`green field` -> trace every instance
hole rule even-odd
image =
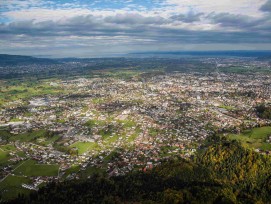
[[[4,200],[8,200],[11,199],[16,198],[19,193],[25,195],[30,193],[32,191],[22,188],[21,184],[29,184],[30,181],[29,178],[22,177],[9,175],[9,176],[4,179],[0,184],[0,189],[1,195]]]
[[[235,110],[235,107],[231,106],[222,105],[218,107],[224,109],[226,110],[229,111]]]
[[[25,195],[30,193],[32,191],[23,188],[21,185],[24,184],[29,184],[31,180],[27,177],[34,176],[57,176],[58,174],[59,165],[49,165],[37,164],[37,162],[32,160],[26,160],[28,161],[23,161],[14,166],[15,170],[11,173],[15,175],[10,175],[5,178],[1,183],[0,181],[0,189],[1,195],[4,200],[8,200],[14,198],[16,198],[19,193]],[[0,157],[2,155],[3,158],[3,154],[1,154],[0,153]]]
[[[69,147],[73,147],[71,148],[75,147],[78,148],[78,153],[79,155],[91,150],[96,149],[98,148],[98,144],[93,142],[77,142],[73,144]]]
[[[78,172],[80,170],[80,166],[76,165],[71,166],[70,168],[65,171],[65,174],[69,175],[70,174]]]
[[[0,164],[6,163],[8,160],[9,159],[8,152],[1,150],[0,151]]]
[[[80,166],[76,165],[72,165],[69,169],[66,170],[63,176],[64,179],[66,179],[70,174],[77,173],[80,171]]]
[[[10,141],[16,141],[18,140],[22,142],[29,142],[34,141],[38,138],[46,137],[48,133],[46,130],[42,129],[37,131],[32,132],[28,132],[26,133],[20,134],[10,137]]]
[[[16,147],[13,145],[1,145],[0,148],[1,149],[5,151],[12,151],[16,150]]]
[[[16,154],[17,155],[21,157],[25,157],[25,153],[21,151],[18,151],[15,146],[11,145],[4,145],[0,146],[0,168],[4,167],[5,166],[9,165],[13,166],[14,164],[14,162],[8,160],[14,157],[10,155],[11,152]]]
[[[13,172],[15,175],[26,176],[57,176],[58,174],[59,165],[54,165],[38,164],[34,161],[33,160],[29,160],[25,162],[20,166]]]
[[[7,102],[14,101],[21,99],[28,99],[35,96],[54,95],[65,92],[67,90],[64,90],[58,87],[54,87],[49,85],[46,80],[36,81],[37,82],[31,81],[20,81],[12,80],[5,84],[1,89],[2,93],[0,96],[0,106],[6,104]]]
[[[103,144],[106,145],[108,145],[110,148],[112,145],[112,143],[116,142],[119,138],[120,137],[122,136],[118,135],[113,135],[115,136],[111,135],[113,136],[109,136],[103,140]],[[123,137],[125,136],[123,135],[122,135]]]
[[[231,139],[239,140],[240,141],[245,145],[252,148],[258,148],[262,150],[271,150],[271,143],[267,143],[266,141],[269,135],[271,135],[271,127],[261,127],[259,128],[255,128],[251,130],[247,130],[240,134],[230,134],[227,136]]]

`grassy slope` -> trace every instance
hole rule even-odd
[[[268,136],[271,135],[271,127],[261,127],[259,128],[255,128],[251,130],[246,131],[240,134],[229,134],[229,138],[241,141],[243,144],[249,147],[255,148],[259,148],[263,150],[271,150],[271,143],[267,143],[266,141]]]

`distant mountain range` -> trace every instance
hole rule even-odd
[[[142,57],[143,56],[147,57],[154,56],[176,56],[183,57],[181,56],[201,57],[267,57],[271,58],[271,50],[263,51],[259,51],[239,50],[233,50],[231,51],[172,51],[168,52],[164,51],[159,52],[144,52],[130,53],[130,56],[138,56]]]
[[[184,57],[241,57],[253,57],[257,58],[261,60],[266,60],[271,59],[271,51],[185,51],[163,52],[145,52],[131,53],[119,59],[130,58],[159,57],[166,58],[175,57],[179,58]],[[81,62],[87,62],[95,60],[95,59],[99,61],[103,58],[60,58],[56,59],[46,58],[41,58],[29,56],[17,55],[0,54],[0,66],[29,65],[27,64],[47,65],[58,64],[70,62],[74,61]],[[114,58],[105,58],[110,61],[110,59],[116,59]]]
[[[20,65],[37,64],[43,65],[48,64],[59,64],[60,62],[56,60],[45,58],[37,58],[29,56],[14,55],[0,54],[0,66],[9,66]]]

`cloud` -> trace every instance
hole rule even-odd
[[[7,5],[8,0],[3,0],[3,8],[0,17],[6,20],[0,22],[0,51],[18,52],[19,50],[33,53],[37,50],[42,53],[54,53],[61,56],[67,54],[72,55],[72,51],[67,52],[67,49],[77,50],[78,54],[93,54],[130,52],[153,49],[173,49],[177,50],[197,48],[202,50],[205,44],[206,49],[218,48],[220,43],[222,48],[242,48],[265,47],[271,44],[271,21],[269,11],[270,0],[237,0],[234,5],[231,0],[208,0],[185,0],[181,1],[177,0],[148,0],[137,3],[140,1],[94,1],[90,4],[86,5],[79,1],[67,1],[67,3],[59,5],[56,1],[52,2],[35,0],[28,1],[10,0],[15,4]],[[105,2],[110,2],[103,8],[99,5]],[[149,6],[154,2],[154,6]]]
[[[234,14],[239,14],[255,16],[261,15],[258,11],[261,6],[262,5],[267,1],[265,0],[235,0],[237,1],[229,0],[198,0],[166,0],[167,5],[168,4],[175,5],[175,10],[182,9],[192,9],[198,12],[208,13],[215,12],[219,13],[226,12]]]
[[[170,21],[162,17],[158,16],[143,16],[137,13],[126,13],[124,14],[117,14],[114,16],[109,16],[104,19],[106,21],[104,22],[119,24],[127,24],[131,25],[138,24],[146,24],[144,25],[153,24],[162,24],[167,23]]]
[[[171,19],[184,22],[189,23],[191,23],[194,22],[202,20],[199,18],[205,13],[199,13],[189,12],[186,14],[180,14],[171,16]]]
[[[146,17],[136,14],[126,13],[126,14],[107,16],[107,17],[90,15],[77,16],[63,20],[53,21],[47,21],[37,22],[33,20],[31,21],[23,21],[0,25],[0,36],[4,37],[8,40],[11,36],[15,37],[19,35],[28,36],[31,40],[31,37],[60,37],[60,36],[68,38],[72,36],[79,38],[82,37],[93,37],[89,40],[101,40],[97,37],[107,37],[116,38],[120,36],[126,37],[125,42],[129,41],[129,39],[148,39],[149,42],[154,41],[156,42],[165,41],[169,43],[199,43],[203,42],[210,43],[228,42],[231,43],[252,42],[256,43],[261,42],[271,42],[271,37],[266,31],[270,25],[267,22],[265,27],[258,28],[257,32],[254,31],[254,27],[258,25],[258,22],[265,22],[264,19],[254,19],[252,20],[245,16],[234,15],[226,13],[218,14],[213,13],[205,17],[213,22],[214,27],[210,24],[210,29],[206,29],[208,23],[204,24],[200,22],[192,24],[185,22],[179,22],[179,19],[165,19],[158,16],[154,17]],[[238,27],[235,30],[230,28],[227,31],[226,27]]]
[[[236,27],[240,29],[246,28],[250,28],[256,25],[257,25],[263,21],[263,20],[261,17],[260,19],[252,17],[245,15],[225,13],[212,13],[207,16],[208,20],[209,18],[213,23],[217,23],[219,24],[223,27]]]
[[[271,0],[268,0],[265,4],[261,6],[260,10],[266,12],[271,12]]]

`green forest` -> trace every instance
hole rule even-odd
[[[270,203],[271,199],[271,157],[262,155],[244,147],[236,140],[230,141],[216,137],[208,140],[208,144],[203,145],[194,158],[188,161],[181,158],[173,158],[169,161],[165,161],[160,165],[146,172],[137,171],[124,176],[113,177],[109,178],[103,175],[95,174],[90,179],[82,181],[68,181],[61,183],[52,183],[27,197],[19,195],[17,199],[8,203],[177,203],[263,203]]]

